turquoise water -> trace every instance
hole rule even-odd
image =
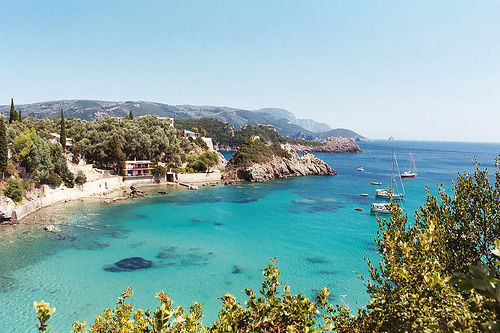
[[[160,187],[152,188],[146,198],[106,205],[95,202],[74,202],[42,210],[30,218],[30,224],[24,223],[16,227],[4,226],[0,230],[0,332],[23,332],[34,331],[36,320],[32,306],[33,300],[47,300],[58,310],[51,320],[54,331],[67,332],[75,320],[92,321],[94,316],[108,306],[112,306],[125,286],[133,285],[135,293],[131,300],[138,307],[151,308],[156,306],[155,293],[162,290],[171,295],[177,304],[187,307],[196,300],[204,303],[205,322],[215,321],[221,302],[217,298],[229,291],[242,303],[245,299],[242,291],[249,286],[259,290],[264,268],[272,257],[277,257],[283,281],[291,286],[293,291],[312,297],[325,285],[332,290],[331,302],[339,302],[341,297],[354,308],[366,304],[367,296],[356,272],[367,274],[365,254],[376,260],[373,239],[377,229],[376,218],[369,214],[369,206],[374,200],[375,187],[370,181],[390,181],[391,151],[394,147],[402,171],[408,167],[408,151],[413,152],[419,175],[414,179],[404,180],[407,196],[403,205],[407,212],[412,213],[425,200],[425,185],[444,183],[448,188],[459,170],[473,170],[472,159],[475,155],[482,166],[494,171],[494,159],[500,152],[500,144],[395,141],[361,143],[364,154],[316,154],[338,171],[339,175],[331,177],[310,176],[257,184],[209,187],[194,191],[166,187],[167,195],[156,194]],[[103,269],[116,262],[128,257],[141,257],[154,262],[151,268],[125,272],[113,272]],[[61,226],[62,232],[54,234],[41,230],[49,222],[67,221],[71,226]],[[369,193],[371,197],[360,197],[359,193]],[[363,165],[365,172],[356,171]],[[362,212],[354,211],[358,207],[363,208]]]

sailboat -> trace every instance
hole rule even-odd
[[[388,199],[392,196],[393,200],[402,200],[406,194],[405,193],[404,186],[401,179],[401,174],[399,170],[399,166],[394,152],[393,153],[392,167],[391,178],[391,190],[383,189],[376,189],[376,197],[379,197]],[[402,191],[400,193],[396,180],[395,173],[394,169],[396,165],[398,174],[401,187]]]
[[[409,171],[406,171],[401,174],[401,177],[404,178],[413,178],[417,175],[416,170],[416,168],[412,153],[411,152],[409,153],[410,161]]]
[[[392,214],[392,210],[391,205],[390,203],[372,203],[370,210],[371,213],[388,214]]]

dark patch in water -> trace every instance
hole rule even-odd
[[[104,270],[112,272],[122,272],[131,271],[150,268],[153,266],[153,262],[139,257],[130,257],[132,258],[127,258],[114,263],[113,265],[105,266]]]
[[[340,273],[340,271],[334,270],[321,270],[317,271],[317,274],[324,275],[335,275]]]
[[[337,210],[341,208],[342,208],[342,206],[330,205],[322,205],[320,206],[315,206],[308,209],[307,208],[307,212],[311,213],[318,212],[329,212]]]
[[[192,218],[191,221],[194,224],[199,224],[204,223],[206,222],[202,219],[196,218]]]
[[[213,252],[208,252],[209,255],[213,255]]]
[[[150,218],[146,215],[138,213],[135,213],[134,216],[139,219],[148,219]]]
[[[56,239],[62,241],[66,240],[69,241],[73,242],[74,241],[77,239],[75,236],[59,234],[56,234]]]
[[[17,280],[11,276],[6,274],[1,274],[0,277],[0,293],[7,293],[12,292],[19,288],[19,286]]]
[[[179,255],[176,253],[176,249],[175,247],[171,247],[166,250],[160,252],[156,257],[160,259],[168,259],[177,257]]]
[[[214,223],[215,226],[220,226],[224,225],[224,223]]]
[[[241,274],[243,269],[242,268],[242,267],[238,265],[234,265],[233,267],[232,274]]]
[[[97,242],[98,247],[101,248],[108,247],[109,245],[109,243],[105,242]]]
[[[322,264],[329,263],[330,261],[324,257],[308,257],[307,256],[306,261],[312,264]]]
[[[242,199],[232,200],[229,202],[234,203],[241,203],[241,204],[253,202],[257,201],[257,199],[251,198],[246,198]]]

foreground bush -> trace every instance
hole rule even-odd
[[[164,333],[177,332],[329,332],[332,327],[333,306],[329,304],[327,299],[329,292],[328,288],[323,288],[314,302],[300,294],[292,296],[289,286],[283,285],[279,278],[280,273],[275,259],[271,259],[272,263],[263,271],[264,279],[259,298],[252,289],[245,289],[249,298],[244,306],[236,301],[234,296],[227,294],[220,298],[223,304],[218,316],[219,321],[213,322],[211,326],[204,326],[201,320],[203,315],[202,304],[196,302],[185,311],[181,306],[174,307],[174,303],[168,295],[161,291],[156,296],[160,303],[154,311],[149,310],[135,309],[133,305],[126,303],[127,298],[133,295],[132,287],[128,287],[119,297],[115,307],[106,309],[96,317],[94,323],[88,327],[85,322],[76,322],[73,326],[73,332],[83,333],[88,332],[160,332]],[[46,323],[55,311],[48,303],[42,301],[34,304],[39,322],[39,332],[46,332],[50,326]]]

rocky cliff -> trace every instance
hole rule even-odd
[[[307,145],[288,144],[287,147],[288,149],[292,149],[298,152],[317,152],[340,153],[358,153],[362,152],[361,148],[356,144],[355,139],[350,138],[338,137],[329,137],[323,145]]]
[[[223,173],[223,179],[230,181],[248,181],[255,182],[270,181],[275,179],[286,178],[297,176],[316,175],[336,175],[335,170],[330,167],[325,162],[311,154],[305,153],[299,157],[297,153],[289,150],[290,158],[274,156],[265,162],[246,165],[235,166],[230,161],[227,165]]]

